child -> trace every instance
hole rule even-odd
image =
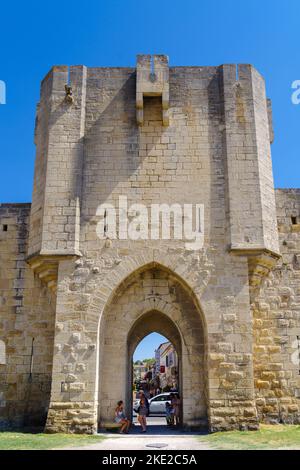
[[[166,402],[165,406],[166,412],[166,416],[167,426],[171,426],[173,421],[172,406],[170,402]]]

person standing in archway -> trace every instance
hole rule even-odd
[[[146,416],[150,415],[149,414],[149,403],[148,399],[145,394],[144,390],[140,390],[139,393],[139,397],[140,399],[144,398],[146,407],[147,407],[147,414]]]
[[[140,400],[139,406],[138,409],[138,420],[142,428],[142,432],[146,432],[147,428],[146,429],[147,423],[146,418],[148,414],[148,408],[146,404],[146,400],[144,396],[142,396]]]

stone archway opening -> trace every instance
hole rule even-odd
[[[170,400],[168,393],[176,390],[181,396],[182,373],[182,347],[180,334],[174,322],[163,313],[154,310],[146,313],[139,318],[133,326],[128,335],[127,343],[128,351],[128,393],[126,402],[128,403],[128,414],[134,423],[138,423],[134,409],[135,400],[139,398],[139,390],[143,389],[150,402],[150,415],[148,421],[152,426],[163,425],[167,424],[165,417],[165,399]],[[141,372],[139,381],[137,381],[134,371],[133,358],[136,348],[152,333],[158,333],[162,339],[161,343],[153,344],[153,352],[152,357],[156,360],[147,372]],[[161,347],[159,351],[155,348]],[[158,354],[155,356],[155,349]]]
[[[207,358],[205,326],[201,311],[195,301],[192,291],[186,288],[185,283],[176,275],[160,266],[145,267],[145,269],[135,272],[122,282],[105,308],[101,318],[99,333],[99,361],[98,368],[99,372],[98,397],[98,422],[99,428],[106,428],[108,424],[112,422],[117,401],[121,400],[125,401],[127,415],[131,417],[132,409],[132,355],[139,342],[151,332],[157,332],[169,339],[174,346],[178,354],[180,364],[179,381],[182,403],[182,424],[185,429],[196,429],[207,427],[208,412],[207,375]]]

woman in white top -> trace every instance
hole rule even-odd
[[[123,401],[120,400],[117,404],[117,406],[115,410],[115,422],[121,425],[119,433],[128,433],[130,425],[130,421],[126,418],[124,411],[124,406]]]

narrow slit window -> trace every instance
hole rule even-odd
[[[105,209],[104,216],[104,236],[106,236],[108,231],[108,225],[107,216],[107,212]]]
[[[9,225],[5,224],[3,226],[3,231],[6,232],[8,231],[8,226]]]

